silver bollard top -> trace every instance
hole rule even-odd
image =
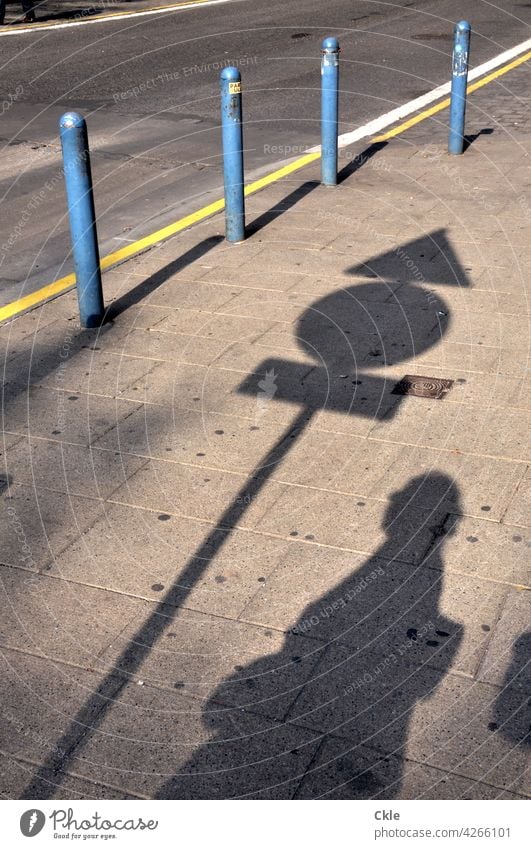
[[[323,40],[322,45],[322,52],[327,53],[340,52],[339,40],[335,37],[328,37]]]
[[[61,117],[60,122],[60,129],[82,128],[85,124],[85,118],[78,113],[74,112],[67,112]]]
[[[241,74],[238,68],[229,66],[223,69],[220,76],[222,81],[235,82],[241,81]]]

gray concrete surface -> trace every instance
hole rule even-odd
[[[469,119],[472,134],[497,115],[495,133],[479,135],[461,159],[446,157],[444,120],[434,119],[393,140],[332,190],[320,188],[314,166],[248,199],[249,239],[238,247],[221,241],[222,217],[212,218],[103,276],[109,320],[100,331],[81,331],[72,292],[1,327],[4,356],[2,512],[3,662],[3,796],[29,798],[382,798],[521,799],[529,797],[529,411],[528,392],[529,126],[510,119],[528,100],[529,70],[525,67],[471,97]],[[395,395],[392,387],[406,373],[455,381],[442,401]]]

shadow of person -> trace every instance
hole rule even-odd
[[[381,544],[365,563],[360,555],[293,541],[293,551],[264,586],[263,597],[255,597],[242,618],[285,630],[286,635],[281,650],[240,668],[217,688],[204,707],[203,720],[210,737],[157,792],[157,798],[332,798],[399,798],[410,717],[418,702],[431,695],[453,662],[462,637],[462,627],[440,611],[440,600],[444,569],[442,551],[446,535],[455,530],[447,514],[459,512],[459,494],[455,483],[444,474],[433,472],[413,479],[391,496],[384,515]],[[430,537],[414,557],[406,554],[409,543],[428,528]],[[311,593],[312,584],[322,588],[323,583],[332,588],[304,608],[299,601]],[[333,581],[339,572],[346,576],[338,584]]]

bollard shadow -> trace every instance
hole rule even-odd
[[[105,311],[102,326],[94,329],[81,328],[76,320],[71,332],[53,346],[40,344],[38,335],[29,348],[12,356],[6,356],[4,361],[2,391],[2,413],[4,428],[6,423],[6,413],[11,403],[20,395],[29,391],[32,384],[37,384],[58,369],[64,367],[65,362],[63,346],[67,340],[69,361],[83,350],[97,344],[108,333],[112,333],[112,322],[129,308],[141,302],[171,277],[202,257],[222,240],[221,236],[214,236],[204,240],[125,293],[109,304]]]
[[[110,304],[105,312],[103,323],[111,322],[129,308],[148,298],[158,288],[174,275],[200,259],[223,240],[223,236],[213,236],[205,239],[182,255],[169,263]]]
[[[385,538],[380,548],[360,566],[353,554],[336,552],[337,561],[352,565],[346,578],[304,608],[286,626],[287,633],[280,650],[239,668],[215,690],[203,709],[203,722],[211,738],[158,789],[156,799],[298,798],[399,798],[411,715],[418,703],[434,694],[440,681],[451,667],[462,638],[462,627],[439,609],[444,573],[443,545],[456,526],[440,535],[433,528],[433,570],[389,561],[389,555],[407,528],[410,536],[423,532],[425,521],[432,522],[447,500],[459,512],[460,494],[452,479],[436,471],[413,479],[390,497],[383,521]],[[270,610],[286,607],[286,594],[291,592],[296,600],[304,596],[300,586],[313,574],[309,565],[332,565],[329,557],[304,554],[300,543],[297,563],[293,555],[279,573],[263,604],[263,617],[276,622]],[[291,752],[282,748],[281,729],[291,728],[298,746]],[[320,743],[319,752],[306,772],[309,747]],[[435,505],[426,515],[426,503]],[[298,580],[289,577],[293,569]]]
[[[494,133],[494,128],[484,128],[473,134],[469,134],[464,136],[463,152],[467,150],[471,146],[483,135],[490,135]]]
[[[373,157],[387,146],[389,142],[376,142],[371,144],[362,152],[354,156],[351,161],[346,164],[338,173],[338,184],[345,182],[351,176],[357,172],[362,167]],[[339,160],[340,162],[344,151],[348,154],[348,148],[339,148]]]
[[[295,189],[279,202],[269,209],[262,213],[249,224],[246,227],[246,237],[254,235],[295,206],[299,202],[321,185],[318,181],[306,181]]]
[[[262,213],[246,226],[246,236],[252,236],[284,214],[313,191],[321,186],[320,180],[312,180],[304,183],[268,210]],[[345,181],[359,170],[374,156],[386,146],[387,142],[372,144],[363,151],[353,157],[338,173],[338,183]],[[339,150],[340,159],[343,151]],[[349,151],[344,148],[345,154]]]

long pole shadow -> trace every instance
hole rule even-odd
[[[233,501],[222,515],[219,521],[189,560],[184,569],[128,644],[117,661],[114,669],[106,675],[97,690],[83,705],[72,720],[69,728],[55,744],[51,753],[25,788],[21,798],[47,799],[55,792],[62,779],[62,774],[90,737],[91,733],[97,729],[150,652],[153,644],[164,632],[172,622],[179,608],[183,606],[192,589],[220,550],[232,531],[273,473],[276,467],[293,447],[295,440],[301,436],[311,416],[307,408],[303,408],[295,420],[284,432],[254,471],[250,480],[246,481]],[[49,776],[50,771],[56,776],[55,784],[51,787]],[[168,606],[173,608],[173,615],[169,615]]]

